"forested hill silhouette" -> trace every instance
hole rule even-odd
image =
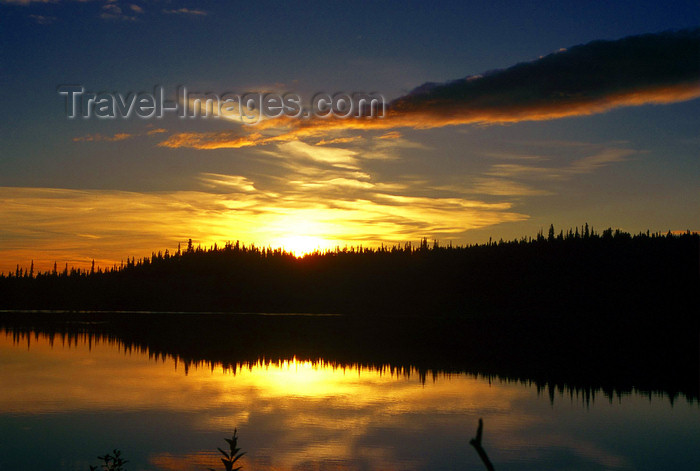
[[[189,243],[187,248],[171,254],[167,251],[140,260],[128,259],[124,264],[103,270],[56,269],[44,273],[18,268],[15,273],[0,276],[0,309],[129,310],[171,311],[290,312],[365,314],[501,315],[564,316],[562,311],[584,313],[589,316],[599,313],[653,314],[655,318],[696,320],[700,279],[700,234],[634,235],[610,229],[598,233],[586,227],[556,234],[552,226],[546,236],[542,233],[533,238],[461,247],[443,246],[423,240],[419,246],[337,249],[298,258],[284,251],[230,243],[205,249]]]

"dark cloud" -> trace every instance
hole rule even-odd
[[[530,62],[518,64],[512,67],[441,84],[427,83],[390,103],[385,118],[365,119],[270,119],[236,132],[188,133],[175,134],[161,142],[161,146],[206,149],[233,148],[262,145],[322,136],[326,133],[344,130],[414,128],[420,129],[465,124],[490,124],[545,120],[602,113],[618,107],[679,102],[700,97],[700,29],[629,37],[614,41],[596,41],[551,54]]]
[[[442,84],[427,83],[390,103],[391,114],[397,117],[419,113],[435,115],[438,121],[453,120],[471,122],[502,122],[545,119],[600,112],[619,106],[649,103],[668,103],[700,96],[700,29],[629,37],[614,41],[596,41],[554,53],[531,62],[521,63],[507,69],[494,71]]]

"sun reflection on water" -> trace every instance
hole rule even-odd
[[[133,433],[149,424],[156,435],[146,437],[150,447],[142,452],[148,459],[139,466],[172,471],[220,466],[215,449],[237,427],[245,452],[244,470],[333,469],[402,470],[425,469],[451,469],[452,459],[464,464],[464,469],[480,469],[478,458],[468,444],[479,417],[485,417],[487,448],[498,463],[527,469],[527,463],[545,462],[553,456],[565,456],[567,462],[590,467],[634,468],[633,451],[625,452],[612,445],[616,438],[638,428],[653,437],[648,421],[670,427],[669,418],[674,418],[679,437],[693,436],[699,411],[677,404],[670,415],[668,402],[637,396],[625,397],[621,404],[584,407],[580,400],[559,393],[555,404],[531,385],[463,374],[437,374],[429,381],[415,368],[375,367],[335,364],[319,359],[293,358],[221,365],[159,356],[140,348],[128,348],[117,341],[83,334],[53,337],[42,334],[0,334],[0,426],[4,416],[20,417],[30,422],[64,416],[69,428],[56,431],[64,448],[73,445],[76,431],[102,437],[104,422],[120,417],[114,426],[120,443],[109,443],[104,446],[136,450],[142,445]],[[105,450],[76,449],[78,464]],[[168,440],[158,441],[158,434],[167,432]]]

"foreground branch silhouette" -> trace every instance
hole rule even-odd
[[[486,452],[482,446],[483,421],[480,417],[477,430],[476,437],[471,439],[470,443],[476,450],[479,456],[483,462],[485,466],[488,471],[494,471],[494,466],[490,461],[488,457]]]

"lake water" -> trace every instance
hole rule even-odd
[[[485,419],[483,445],[497,470],[700,470],[700,406],[683,398],[672,401],[666,396],[635,393],[612,397],[566,390],[539,389],[531,384],[460,374],[438,374],[423,381],[415,370],[332,365],[322,361],[262,361],[230,368],[204,363],[185,366],[171,356],[156,358],[144,349],[126,349],[119,341],[85,335],[71,337],[13,334],[0,330],[0,471],[85,470],[99,462],[96,457],[117,448],[122,450],[129,471],[158,470],[223,469],[215,447],[225,447],[224,439],[238,429],[240,447],[247,453],[242,462],[245,470],[485,470],[469,441],[475,434],[479,417]]]

